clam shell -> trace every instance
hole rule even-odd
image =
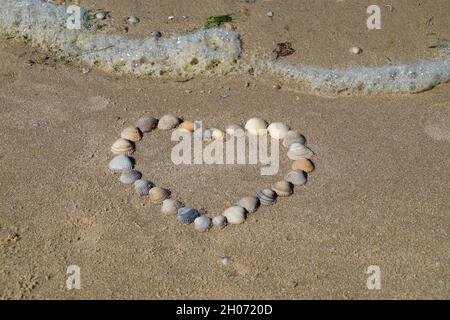
[[[116,172],[120,172],[130,170],[133,168],[133,162],[128,156],[121,154],[115,157],[110,161],[108,166],[110,170]]]
[[[211,136],[213,140],[217,140],[224,141],[226,140],[226,133],[221,130],[216,128],[212,128],[212,134]]]
[[[125,184],[132,184],[136,181],[140,179],[142,176],[142,175],[139,171],[133,170],[125,170],[127,171],[122,171],[122,173],[120,177],[120,181]]]
[[[267,130],[266,131],[267,125],[268,125],[266,121],[260,118],[250,118],[245,125],[245,129],[251,134],[256,135],[261,135],[266,134]]]
[[[245,197],[239,200],[238,205],[244,208],[247,212],[252,213],[256,212],[256,211],[260,205],[260,203],[259,198],[252,196],[247,196],[249,197]]]
[[[182,207],[182,203],[180,201],[172,199],[165,199],[162,204],[161,209],[161,213],[168,215],[176,214],[178,211],[178,209]]]
[[[280,140],[284,138],[289,131],[290,130],[288,126],[286,124],[279,122],[274,122],[269,125],[267,129],[270,136],[274,139]]]
[[[195,221],[196,218],[200,216],[200,214],[198,210],[190,208],[182,207],[183,208],[179,208],[178,211],[177,217],[180,222],[184,224],[189,224]]]
[[[203,232],[211,228],[212,226],[212,222],[211,218],[203,216],[201,216],[194,219],[194,226],[197,231]]]
[[[174,115],[168,114],[161,117],[158,123],[158,128],[162,130],[169,130],[174,128],[180,124],[180,119]]]
[[[148,195],[149,191],[153,186],[153,183],[147,180],[143,179],[139,179],[134,182],[134,187],[136,192],[140,194],[141,196]]]
[[[136,123],[136,127],[139,128],[140,131],[146,133],[151,131],[155,129],[158,123],[158,119],[155,118],[150,116],[143,116],[145,117],[141,117]]]
[[[286,181],[290,182],[295,185],[301,185],[305,184],[307,180],[305,174],[302,170],[293,170],[286,174],[285,179]]]
[[[166,189],[158,187],[154,187],[149,190],[149,198],[152,203],[161,204],[165,199],[169,198],[170,194],[170,191]]]
[[[306,143],[306,138],[301,134],[295,131],[292,131],[292,130],[288,132],[284,138],[283,142],[283,146],[287,147],[288,148],[294,143],[299,143],[305,145]]]
[[[226,127],[226,134],[230,135],[231,136],[241,137],[245,136],[245,128],[238,124],[232,124]]]
[[[130,155],[134,153],[135,149],[134,143],[128,140],[123,138],[120,138],[114,142],[111,147],[111,151],[112,153],[117,155],[119,154]]]
[[[228,223],[233,224],[240,224],[244,222],[246,218],[245,208],[238,206],[234,206],[228,208],[224,211],[222,215],[226,217]]]
[[[314,171],[314,164],[308,159],[301,159],[293,161],[292,166],[292,170],[301,170],[307,173]]]
[[[212,220],[212,224],[216,227],[222,227],[226,226],[227,222],[227,218],[225,216],[221,215],[216,215]]]
[[[176,128],[178,129],[182,129],[186,130],[190,132],[194,132],[195,128],[194,122],[192,121],[187,120],[183,122]]]
[[[142,134],[138,128],[134,127],[128,127],[124,129],[121,134],[121,138],[134,142],[137,142],[141,140],[142,138]]]
[[[285,197],[288,196],[292,195],[293,191],[293,187],[291,183],[285,180],[282,180],[277,182],[272,186],[272,190],[276,192],[277,196]]]
[[[259,199],[261,204],[264,205],[272,205],[276,202],[276,198],[277,196],[276,192],[271,189],[264,189],[257,192],[256,191],[256,195]]]
[[[306,159],[310,159],[314,154],[310,149],[302,144],[298,143],[294,143],[292,144],[291,144],[287,153],[288,158],[292,160]]]

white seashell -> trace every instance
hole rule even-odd
[[[222,215],[226,217],[228,223],[233,224],[240,224],[244,222],[246,218],[245,209],[242,207],[238,206],[234,206],[229,208],[228,208],[224,211]]]
[[[212,139],[215,140],[225,141],[226,139],[226,133],[219,129],[215,128],[211,128],[212,132]]]
[[[288,132],[284,138],[283,142],[283,146],[287,147],[288,148],[294,143],[299,143],[305,145],[306,143],[306,138],[301,134],[295,131],[292,131],[292,130]]]
[[[162,130],[169,130],[174,128],[180,124],[180,119],[174,115],[168,114],[161,117],[158,123],[158,128]]]
[[[212,222],[211,218],[203,216],[201,216],[194,219],[194,226],[197,231],[203,232],[211,228],[212,224]]]
[[[135,147],[134,143],[128,140],[123,138],[119,138],[119,139],[115,141],[111,147],[111,151],[112,153],[117,155],[119,154],[128,155],[128,156],[134,153],[135,149]]]
[[[306,159],[310,159],[314,154],[310,149],[302,144],[298,143],[294,143],[292,144],[291,144],[287,153],[288,158],[292,160]]]
[[[127,22],[133,24],[139,23],[140,21],[140,19],[138,17],[134,16],[130,16],[127,18]]]
[[[305,184],[307,180],[304,172],[300,170],[293,170],[286,174],[285,179],[286,181],[290,182],[295,185],[301,185]]]
[[[218,227],[222,228],[222,227],[226,226],[227,222],[227,218],[225,216],[221,215],[216,215],[212,220],[213,225],[216,227]]]
[[[121,154],[122,155],[118,155],[115,157],[110,161],[108,166],[110,170],[116,172],[120,172],[130,170],[133,168],[133,163],[131,159],[125,155]]]
[[[268,126],[267,130],[271,137],[274,139],[280,140],[284,138],[289,131],[290,130],[288,126],[286,124],[279,122],[274,122],[276,123],[272,123]]]
[[[264,205],[272,205],[276,202],[276,198],[277,196],[276,192],[271,189],[264,189],[257,192],[256,191],[256,195],[259,199],[261,204]]]
[[[245,129],[240,125],[236,124],[232,124],[226,127],[226,133],[231,136],[241,137],[245,136]]]
[[[120,181],[125,184],[132,184],[137,180],[139,180],[142,176],[142,175],[139,171],[133,170],[125,170],[127,171],[122,171],[122,173],[120,177]]]
[[[275,191],[278,196],[284,197],[292,195],[293,191],[293,187],[291,183],[287,181],[283,180],[277,182],[272,186],[272,190]]]
[[[256,212],[256,211],[260,205],[260,203],[259,198],[252,196],[248,196],[250,197],[245,197],[239,200],[238,205],[244,208],[247,212],[252,213]]]
[[[104,20],[106,17],[106,13],[102,11],[98,12],[97,12],[95,16],[96,18],[96,19],[100,20]]]
[[[170,191],[166,189],[158,187],[154,187],[150,189],[149,194],[150,201],[153,203],[160,204],[166,199],[169,198],[170,194]]]
[[[141,117],[136,123],[136,127],[139,128],[140,131],[146,133],[151,131],[155,129],[158,123],[158,119],[155,118],[150,116],[143,116],[145,117]]]
[[[178,210],[178,209],[182,207],[182,203],[179,201],[172,199],[165,199],[162,204],[161,209],[161,213],[168,215],[173,215],[177,214]]]
[[[362,49],[360,47],[354,46],[355,47],[352,47],[348,50],[352,53],[355,54],[360,54],[362,53]]]
[[[251,134],[256,135],[263,135],[267,133],[267,122],[264,120],[260,118],[250,118],[245,125],[245,129]]]
[[[142,196],[148,195],[149,191],[153,186],[153,183],[147,180],[143,179],[139,179],[134,182],[134,187],[136,192],[140,194]]]
[[[138,128],[134,127],[128,127],[124,129],[121,134],[121,138],[134,142],[137,142],[141,140],[142,138],[142,134]]]

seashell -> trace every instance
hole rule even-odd
[[[226,134],[230,135],[231,136],[241,137],[245,136],[245,130],[241,125],[237,124],[232,124],[226,127]]]
[[[233,224],[240,224],[244,222],[246,218],[245,208],[238,206],[234,206],[228,208],[224,211],[222,215],[226,217],[228,223]]]
[[[178,129],[182,129],[186,130],[190,132],[194,132],[195,128],[194,122],[188,120],[183,122],[176,128]]]
[[[212,132],[212,139],[215,140],[225,141],[226,139],[226,133],[219,129],[213,128],[211,128]]]
[[[100,11],[95,14],[95,18],[98,20],[102,20],[106,19],[107,14],[105,12],[101,11]]]
[[[161,117],[158,123],[158,128],[162,130],[169,130],[174,128],[179,125],[180,121],[180,119],[174,115],[168,114]]]
[[[285,179],[286,181],[290,182],[295,185],[301,185],[305,184],[307,180],[305,174],[302,170],[293,170],[286,174]]]
[[[140,21],[140,19],[138,17],[134,16],[130,16],[127,18],[127,22],[133,24],[139,23]]]
[[[292,160],[306,159],[310,159],[314,154],[310,149],[302,144],[298,143],[294,143],[292,144],[291,144],[287,153],[288,158]]]
[[[166,189],[158,187],[154,187],[149,190],[149,196],[150,200],[152,203],[161,204],[165,199],[169,198],[170,194],[170,191]]]
[[[198,210],[190,208],[183,207],[178,209],[178,212],[177,216],[179,221],[184,224],[189,224],[195,221],[196,218],[200,216],[200,214]]]
[[[133,167],[133,162],[128,156],[121,154],[115,157],[110,161],[108,166],[111,171],[118,172],[127,171],[132,169]]]
[[[261,135],[266,134],[267,130],[266,131],[267,126],[267,122],[264,120],[260,118],[250,118],[245,125],[245,129],[251,134],[256,135]]]
[[[277,196],[276,192],[271,189],[264,189],[257,192],[256,191],[256,195],[259,199],[261,204],[264,205],[272,205],[276,202],[276,198]]]
[[[277,196],[286,197],[286,196],[290,196],[293,192],[293,187],[291,183],[285,180],[282,180],[277,182],[272,186],[272,190],[276,192]]]
[[[354,54],[358,54],[362,53],[363,50],[359,47],[355,46],[353,48],[352,46],[349,50],[350,52]]]
[[[120,177],[120,181],[125,184],[132,184],[137,180],[139,180],[142,176],[142,174],[138,171],[131,169],[133,170],[130,170],[122,171],[122,173]]]
[[[212,222],[211,218],[203,216],[201,216],[194,219],[194,226],[197,231],[203,232],[211,228],[212,226]]]
[[[299,143],[305,145],[306,143],[306,138],[301,134],[295,131],[292,131],[292,130],[288,132],[284,138],[283,142],[283,146],[287,147],[288,148],[294,143]]]
[[[274,139],[280,140],[284,138],[289,131],[290,130],[288,126],[286,124],[279,122],[274,122],[269,125],[267,129],[270,136]]]
[[[313,171],[314,169],[314,164],[308,159],[301,159],[293,161],[292,166],[292,170],[301,170],[307,173],[309,173]]]
[[[256,212],[256,211],[260,205],[260,203],[259,198],[252,196],[248,196],[250,197],[245,197],[239,200],[238,205],[244,208],[247,212],[252,213]]]
[[[135,149],[135,147],[134,143],[130,141],[123,138],[119,138],[119,139],[115,141],[111,147],[111,151],[112,153],[117,155],[119,154],[128,155],[128,156],[134,153]]]
[[[161,213],[168,215],[171,214],[175,214],[179,211],[177,210],[182,207],[182,203],[180,201],[172,199],[165,199],[162,204],[161,209]]]
[[[203,141],[211,141],[213,139],[212,136],[213,130],[211,129],[205,129],[204,133],[203,134]]]
[[[155,118],[150,116],[143,116],[145,117],[141,117],[136,123],[136,126],[141,132],[146,133],[151,131],[155,129],[158,123],[158,119]]]
[[[216,227],[221,227],[221,228],[226,226],[227,222],[227,218],[225,216],[221,215],[216,215],[212,220],[212,224]]]
[[[121,138],[132,141],[133,142],[137,142],[141,140],[142,138],[142,134],[138,128],[134,127],[128,127],[124,129],[121,134]]]
[[[140,194],[142,196],[148,195],[149,191],[153,186],[153,183],[147,180],[143,179],[139,179],[134,182],[134,187],[136,192]]]

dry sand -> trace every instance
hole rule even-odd
[[[0,297],[4,299],[18,298],[167,298],[252,298],[268,299],[331,298],[347,299],[364,298],[450,298],[449,235],[450,84],[443,84],[430,91],[413,95],[380,95],[326,98],[310,95],[284,85],[281,90],[272,90],[274,78],[231,76],[221,78],[198,78],[185,82],[119,77],[94,71],[84,75],[78,66],[49,61],[29,67],[24,62],[31,57],[36,60],[43,55],[11,39],[0,44],[0,200]],[[243,224],[201,234],[190,227],[180,225],[175,218],[161,216],[158,206],[138,196],[107,170],[110,146],[123,128],[145,114],[159,116],[172,112],[187,119],[200,118],[210,126],[223,127],[232,122],[243,122],[251,116],[260,116],[270,121],[283,121],[305,133],[309,145],[316,153],[316,169],[304,188],[297,188],[293,196],[280,200],[275,206],[262,208]],[[445,1],[400,1],[394,4],[392,27],[384,36],[373,36],[353,25],[367,16],[354,14],[357,7],[344,2],[308,1],[312,14],[283,5],[274,1],[257,1],[253,5],[242,1],[217,1],[195,6],[192,1],[156,1],[142,5],[137,1],[80,1],[81,5],[109,9],[118,16],[134,14],[144,17],[137,37],[151,27],[169,33],[185,30],[202,23],[209,15],[239,12],[240,7],[248,7],[251,13],[248,18],[240,17],[236,24],[242,34],[244,49],[270,51],[278,40],[292,40],[298,52],[288,59],[319,65],[384,65],[383,51],[396,63],[432,56],[424,44],[425,35],[418,26],[432,16],[439,31],[444,33]],[[195,207],[202,207],[217,213],[247,194],[282,177],[289,164],[283,155],[280,174],[274,177],[261,177],[257,166],[175,166],[170,159],[170,133],[156,132],[145,136],[136,156],[141,171],[157,184],[170,188],[176,197]],[[66,290],[66,270],[69,265],[80,265],[82,290]],[[366,287],[368,265],[379,265],[382,272],[382,289],[370,291]],[[348,47],[355,42],[368,50],[357,59],[347,54]],[[167,15],[189,15],[192,20],[167,23]],[[300,26],[313,16],[319,17],[309,33]],[[295,38],[285,37],[284,25],[289,25]],[[321,6],[333,14],[331,18],[323,18]],[[225,266],[221,263],[221,257],[229,257],[233,263]],[[268,9],[276,14],[272,21],[264,15]],[[337,25],[330,24],[333,17],[343,20]],[[389,47],[389,36],[397,44]],[[393,26],[405,25],[405,31]]]

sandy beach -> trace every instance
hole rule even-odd
[[[60,61],[20,40],[4,36],[0,44],[0,291],[0,299],[384,299],[450,299],[449,211],[450,175],[450,82],[418,94],[389,94],[320,96],[268,74],[231,73],[221,76],[197,76],[187,81],[108,73],[92,68],[86,74],[83,64]],[[201,233],[178,222],[175,216],[163,216],[159,206],[136,194],[131,186],[125,186],[108,169],[111,144],[120,136],[120,132],[145,114],[159,117],[170,112],[185,119],[200,119],[210,127],[224,128],[231,123],[243,124],[251,117],[283,122],[303,133],[315,155],[316,170],[308,176],[307,185],[295,188],[293,196],[278,199],[276,205],[261,208],[243,223]],[[159,29],[165,37],[201,26],[210,15],[231,14],[241,39],[244,61],[254,55],[270,55],[278,42],[290,41],[296,52],[281,61],[323,67],[381,66],[437,58],[438,50],[429,46],[450,40],[449,1],[381,1],[383,29],[367,31],[366,1],[124,1],[66,1],[87,8],[108,10],[113,18],[103,32],[120,33],[127,15],[138,15],[141,21],[126,34],[132,38],[147,37],[150,30]],[[154,182],[171,190],[174,198],[216,214],[259,189],[283,178],[291,163],[282,152],[279,175],[261,176],[257,165],[174,165],[170,158],[170,132],[156,131],[145,135],[135,155],[140,170]],[[81,271],[81,290],[66,290],[67,266],[78,265]],[[368,291],[366,269],[372,265],[381,267],[382,289]],[[364,49],[362,55],[352,55],[347,49],[356,45]],[[272,19],[265,15],[270,9],[275,13]]]

